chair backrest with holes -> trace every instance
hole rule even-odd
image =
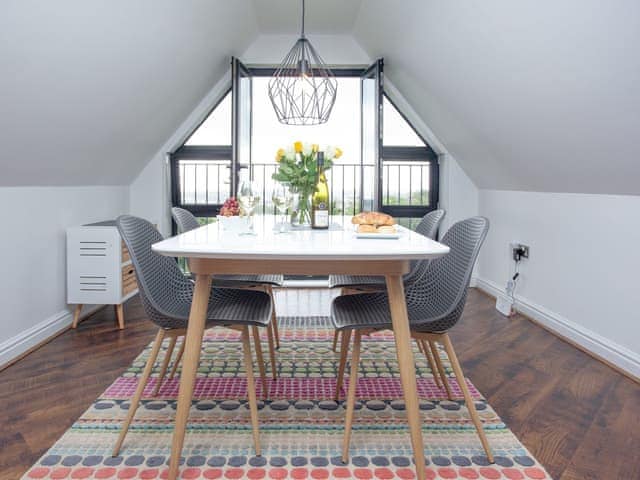
[[[436,241],[440,225],[445,216],[445,210],[439,209],[427,213],[421,220],[416,227],[415,231],[420,234]],[[430,260],[412,260],[410,263],[410,270],[405,278],[405,282],[411,283],[421,276],[424,272]]]
[[[144,219],[129,215],[122,215],[116,221],[117,227],[129,251],[135,271],[140,293],[145,310],[150,319],[159,326],[163,328],[180,328],[184,326],[183,314],[176,314],[183,311],[185,303],[190,304],[194,285],[184,275],[173,258],[154,253],[151,245],[164,239],[152,224]]]
[[[473,269],[481,247],[486,237],[489,227],[488,218],[477,216],[458,222],[451,227],[442,238],[440,242],[450,247],[450,252],[446,255],[430,262],[424,274],[408,288],[406,293],[409,312],[413,328],[420,330],[419,323],[428,324],[429,331],[445,331],[451,328],[458,321],[462,314]]]
[[[183,233],[197,228],[201,226],[198,221],[196,217],[190,212],[184,209],[177,207],[173,207],[171,210],[172,216],[178,227],[179,233]]]

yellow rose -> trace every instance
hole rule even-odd
[[[283,148],[279,148],[277,152],[275,158],[277,162],[280,162],[284,156],[285,155],[285,151]]]
[[[341,157],[343,153],[341,149],[337,147],[335,149],[335,157],[336,159]]]
[[[301,153],[303,149],[303,147],[302,142],[298,141],[296,142],[294,142],[294,148],[296,153]]]
[[[318,152],[319,148],[319,145],[317,144],[313,144],[312,147],[312,151],[314,152]]]

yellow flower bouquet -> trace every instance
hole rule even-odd
[[[310,198],[315,190],[318,176],[316,156],[320,145],[297,141],[285,148],[278,149],[275,159],[278,164],[276,172],[272,175],[272,179],[287,185],[291,188],[292,192],[299,195],[298,206],[293,220],[301,224],[310,222]],[[342,152],[338,147],[328,146],[324,150],[324,162],[323,171],[330,169],[334,160],[340,158]]]

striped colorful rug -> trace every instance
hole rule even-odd
[[[269,380],[269,399],[260,402],[262,457],[253,456],[249,411],[245,402],[246,390],[238,332],[216,329],[206,332],[183,454],[181,478],[188,479],[316,479],[339,478],[376,479],[415,479],[392,335],[381,332],[364,339],[357,393],[359,400],[354,423],[350,462],[344,465],[340,459],[344,414],[343,404],[333,401],[338,355],[331,351],[332,330],[328,319],[323,317],[290,317],[280,319],[281,347],[277,354],[279,365],[278,380]],[[145,399],[136,416],[119,457],[111,457],[110,452],[149,352],[149,346],[41,459],[24,475],[23,479],[166,479],[179,379],[166,381],[157,397]],[[489,464],[462,401],[449,401],[435,383],[424,357],[415,349],[416,357],[428,479],[545,479],[550,477],[505,425],[473,386],[469,383],[495,455],[495,464]],[[462,398],[455,380],[451,380],[452,388]],[[153,378],[147,388],[148,395],[156,382]],[[263,394],[261,384],[257,382],[259,399]],[[443,355],[448,375],[453,375]]]

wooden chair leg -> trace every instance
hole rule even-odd
[[[339,364],[336,387],[335,398],[337,402],[340,398],[340,394],[342,387],[348,352],[351,334],[351,330],[343,330],[342,332],[340,361]]]
[[[159,352],[165,333],[163,329],[159,329],[157,334],[144,370],[142,375],[139,380],[134,396],[130,404],[127,416],[121,428],[119,436],[112,452],[112,456],[116,457],[119,453],[123,442],[128,431],[130,425],[134,417],[143,393],[145,387],[147,383]]]
[[[275,304],[275,298],[273,292],[273,288],[270,286],[267,287],[267,292],[271,298],[272,306],[271,323],[275,340],[276,348],[279,349],[280,347],[280,342],[276,311]]]
[[[438,350],[436,343],[432,340],[429,340],[428,343],[430,348],[443,384],[447,394],[447,398],[450,400],[453,400],[453,396],[448,381]]]
[[[274,335],[271,326],[267,326],[267,331],[269,350],[271,366],[272,376],[273,380],[277,380],[277,365],[275,353]]]
[[[274,315],[271,323],[271,327],[273,332],[275,343],[275,348],[278,349],[280,348],[280,343],[278,326],[276,316]]]
[[[244,359],[247,381],[247,388],[253,434],[255,453],[257,456],[261,456],[261,451],[259,435],[259,425],[257,403],[255,385],[253,373],[253,363],[250,344],[248,327],[244,326],[242,329],[242,338]]]
[[[79,322],[79,320],[83,304],[77,304],[75,307],[73,316],[72,329],[76,329]]]
[[[171,379],[173,378],[176,372],[182,358],[185,348],[185,346],[186,342],[184,337],[180,347],[169,375],[168,378]]]
[[[360,356],[361,338],[361,332],[356,330],[354,341],[351,364],[351,371],[349,379],[349,383],[347,399],[347,405],[345,421],[343,445],[342,460],[344,463],[348,462],[349,454],[349,448],[352,426],[355,407],[355,402],[356,390]]]
[[[124,317],[123,304],[116,304],[115,307],[116,315],[117,319],[118,327],[120,330],[124,329],[125,324],[124,323]]]
[[[340,333],[337,329],[336,331],[335,329],[334,334],[332,346],[332,350],[335,352],[337,352],[337,346],[338,340]]]
[[[268,387],[266,373],[265,365],[264,361],[259,333],[257,326],[253,326],[252,329],[255,347],[258,366],[261,378],[262,385],[263,389],[263,398],[268,398]]]
[[[152,393],[152,397],[157,395],[162,384],[175,346],[177,338],[177,335],[172,335],[169,341],[169,344],[163,360],[159,374],[157,378],[156,384]]]
[[[442,335],[442,340],[458,382],[463,393],[466,405],[476,429],[479,437],[488,459],[492,463],[494,463],[494,458],[481,422],[476,409],[475,404],[470,394],[466,381],[449,336],[446,333]]]
[[[425,340],[416,340],[422,348],[422,351],[427,359],[428,363],[436,384],[438,388],[442,388],[443,386],[440,376],[440,373],[435,364],[432,352],[431,351],[430,346],[427,345]]]

